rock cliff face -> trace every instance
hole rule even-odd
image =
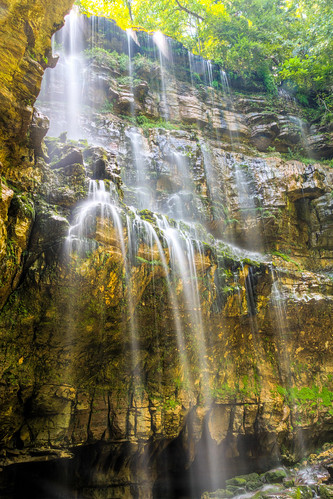
[[[2,368],[0,429],[3,471],[0,486],[2,497],[17,497],[28,492],[33,497],[197,497],[202,490],[217,488],[229,474],[262,470],[282,459],[290,462],[321,441],[331,438],[333,426],[332,343],[333,170],[330,163],[314,159],[333,156],[330,132],[311,128],[301,117],[298,107],[281,99],[274,103],[262,95],[238,94],[193,82],[193,75],[183,74],[182,53],[176,52],[174,74],[142,53],[133,58],[132,78],[128,79],[128,60],[109,52],[127,44],[121,33],[106,24],[103,48],[86,53],[89,79],[85,81],[84,103],[89,108],[79,119],[82,140],[67,140],[63,80],[52,78],[39,104],[51,119],[51,132],[61,137],[43,139],[49,124],[37,110],[18,130],[17,118],[23,114],[26,93],[34,101],[44,65],[27,56],[11,50],[22,75],[5,87],[3,100],[15,101],[5,117],[9,132],[3,131],[4,165],[10,165],[18,149],[32,158],[15,163],[17,169],[4,168],[1,193],[1,362]],[[43,17],[43,8],[37,22],[22,23],[26,55],[33,46],[40,59],[49,45],[49,37],[68,5],[61,5]],[[30,124],[30,144],[17,140]],[[3,12],[9,24],[14,5]],[[91,34],[87,21],[83,30],[87,41]],[[35,82],[26,92],[26,77]],[[50,94],[59,100],[50,109]],[[300,160],[300,151],[313,159]]]
[[[34,209],[30,194],[41,179],[40,171],[35,155],[35,151],[46,133],[49,125],[42,125],[37,113],[33,114],[33,105],[39,93],[44,70],[48,66],[53,66],[56,61],[52,57],[50,36],[63,25],[63,16],[73,3],[69,1],[53,2],[21,2],[8,0],[1,3],[0,12],[0,83],[0,159],[1,181],[1,245],[0,256],[2,280],[0,303],[4,303],[10,293],[17,285],[22,267],[22,255],[26,248],[32,224]],[[7,185],[11,181],[11,188]]]
[[[56,61],[52,57],[50,36],[63,25],[63,15],[69,10],[73,2],[64,0],[60,2],[40,2],[5,0],[1,3],[0,20],[0,30],[1,36],[0,49],[1,53],[0,72],[1,89],[0,94],[1,124],[1,152],[0,161],[8,167],[13,167],[9,159],[16,160],[16,167],[22,159],[18,155],[24,155],[25,151],[19,151],[20,147],[27,144],[27,133],[31,122],[33,111],[33,105],[39,92],[42,78],[45,68],[54,65]]]

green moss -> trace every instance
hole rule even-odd
[[[143,129],[160,128],[168,130],[172,130],[179,129],[179,126],[175,124],[168,121],[166,121],[161,118],[160,118],[156,120],[151,119],[144,115],[140,115],[135,118],[135,123]]]
[[[117,78],[117,81],[119,85],[130,86],[134,87],[141,83],[143,81],[137,78],[134,78],[130,76],[122,76]]]
[[[263,481],[267,483],[281,483],[287,476],[287,474],[285,470],[281,469],[277,469],[275,470],[271,470],[263,474],[262,477]]]
[[[156,220],[153,212],[147,209],[143,209],[145,210],[142,210],[138,213],[139,215],[142,219],[151,223],[154,224],[156,223]]]
[[[237,476],[228,480],[226,480],[226,485],[236,486],[237,487],[246,485],[247,481],[246,479],[241,476]]]
[[[233,293],[234,295],[235,288],[232,286],[225,286],[224,288],[223,286],[222,293],[228,296],[232,295]]]
[[[141,54],[137,54],[134,58],[133,63],[134,61],[134,70],[138,72],[151,73],[154,69],[159,70],[160,66],[157,62],[150,59]]]
[[[310,486],[299,486],[298,487],[291,491],[290,492],[290,497],[294,498],[295,499],[311,499],[313,496],[313,492]]]
[[[213,398],[223,400],[233,398],[231,399],[244,398],[256,398],[259,393],[259,384],[256,378],[255,369],[253,368],[251,372],[252,378],[247,374],[239,377],[231,387],[227,382],[221,383],[217,380],[214,381],[213,387],[211,391]],[[225,368],[225,364],[223,367]]]
[[[296,266],[297,266],[298,270],[302,270],[298,262],[297,262],[290,257],[290,256],[278,251],[273,251],[272,254],[273,255],[283,259],[284,261],[292,263]]]
[[[234,495],[239,495],[245,493],[246,491],[244,487],[232,485],[227,485],[226,490]]]
[[[327,485],[321,484],[319,487],[319,496],[323,499],[332,499],[333,495],[333,486],[331,485]]]
[[[169,398],[165,400],[163,404],[163,409],[167,411],[172,410],[173,410],[180,404],[175,399]]]
[[[158,260],[147,260],[141,257],[137,256],[136,255],[136,259],[138,263],[142,264],[146,264],[154,266],[159,265],[163,265],[162,261]]]
[[[303,386],[302,388],[293,387],[289,388],[278,386],[276,388],[276,392],[280,395],[286,400],[289,405],[291,405],[296,403],[299,407],[309,411],[310,415],[312,409],[320,407],[325,408],[329,408],[329,414],[333,416],[333,392],[329,390],[327,386],[321,388],[316,385],[312,385],[311,387],[307,386]]]
[[[88,59],[95,60],[98,64],[106,66],[113,70],[116,69],[123,71],[125,71],[128,69],[129,59],[126,54],[120,54],[116,51],[110,52],[100,47],[95,47],[87,49],[83,52]]]
[[[217,491],[210,493],[206,492],[202,495],[202,499],[211,499],[209,498],[215,499],[219,499],[230,498],[234,496],[233,492],[223,489],[218,489]]]

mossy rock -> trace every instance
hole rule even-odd
[[[264,490],[260,490],[255,494],[252,497],[252,499],[263,499],[270,498],[276,494],[280,494],[284,488],[280,485],[270,485],[272,486],[268,486],[264,487]]]
[[[258,476],[258,480],[251,480],[246,483],[246,489],[249,491],[253,491],[261,487],[262,485],[262,483],[259,477]]]
[[[274,469],[276,470],[272,470],[268,471],[262,475],[261,476],[264,482],[269,483],[282,483],[285,478],[287,478],[287,473],[285,470],[281,469]]]
[[[293,489],[290,490],[290,497],[297,499],[312,499],[314,496],[314,492],[311,488],[311,487],[304,485],[293,488]],[[321,494],[320,497],[322,497]]]
[[[213,492],[210,493],[206,492],[202,494],[201,499],[220,499],[229,498],[233,497],[234,494],[231,492],[224,489],[218,489],[217,491]]]
[[[241,487],[246,485],[247,481],[243,476],[237,476],[230,479],[226,480],[226,485],[229,486],[229,485],[232,486]]]
[[[296,482],[292,479],[287,478],[287,479],[284,480],[283,483],[286,488],[289,488],[294,487],[295,483]]]
[[[258,489],[262,484],[260,477],[257,473],[250,473],[252,474],[241,475],[234,477],[230,479],[226,480],[226,485],[234,486],[239,487],[243,487],[245,486],[248,491],[252,491]]]
[[[62,168],[58,169],[54,169],[54,172],[58,174],[61,173],[66,176],[85,176],[85,170],[84,166],[78,163],[74,163],[74,164],[63,166]]]
[[[238,486],[232,485],[227,485],[226,489],[227,491],[232,493],[233,495],[237,495],[245,493],[246,491],[245,487]]]
[[[55,162],[52,162],[50,166],[51,166],[52,169],[60,169],[65,168],[71,165],[78,164],[83,165],[83,155],[81,150],[75,147],[71,147],[64,151],[62,151],[62,155],[61,159]]]
[[[333,485],[323,485],[323,484],[319,486],[319,496],[324,499],[329,499],[333,498]]]
[[[249,473],[251,474],[241,475],[240,474],[239,478],[243,478],[247,481],[260,481],[260,477],[258,473]]]

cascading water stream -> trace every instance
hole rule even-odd
[[[309,132],[304,121],[300,117],[294,116],[289,116],[290,121],[294,123],[296,125],[301,136],[301,144],[306,154],[306,155],[311,157],[311,149],[309,145]]]
[[[280,360],[279,364],[283,371],[282,376],[286,378],[282,380],[284,385],[290,386],[290,360],[288,355],[286,351],[283,347],[283,338],[286,333],[288,329],[287,315],[285,305],[285,300],[281,288],[281,284],[277,275],[273,269],[272,272],[272,278],[273,280],[271,297],[273,306],[272,308],[273,316],[276,326],[278,344],[282,346],[281,351]]]
[[[204,273],[204,259],[202,243],[200,239],[193,239],[193,235],[196,236],[196,230],[192,236],[180,229],[179,224],[176,228],[171,226],[165,216],[156,218],[159,229],[162,231],[167,244],[170,257],[170,263],[175,275],[179,276],[182,284],[182,290],[186,304],[190,322],[191,337],[191,343],[197,359],[197,368],[199,368],[200,389],[203,405],[207,410],[211,406],[212,402],[211,389],[211,382],[207,360],[206,334],[204,323],[202,307],[203,307],[200,296],[198,271],[203,277]],[[212,489],[217,488],[219,481],[219,467],[216,453],[216,449],[209,437],[204,432],[202,446],[206,461],[207,472],[209,476],[209,482]],[[191,474],[191,484],[193,497],[196,495],[195,489],[197,482],[197,478]]]
[[[206,83],[207,88],[210,95],[211,103],[210,102],[211,114],[211,118],[213,124],[214,122],[214,113],[216,105],[214,92],[213,67],[212,63],[208,60],[204,60],[204,79]]]
[[[236,154],[240,144],[237,120],[235,120],[233,124],[229,129],[229,135],[232,148],[232,158],[234,177],[236,183],[239,208],[239,216],[241,217],[243,224],[251,226],[251,230],[246,231],[246,236],[242,243],[247,249],[256,248],[257,251],[264,252],[264,243],[259,224],[257,217],[258,211],[258,207],[255,200],[259,198],[253,178],[253,175],[249,165],[242,162]],[[226,96],[229,109],[235,114],[236,111],[228,77],[224,70],[220,70],[220,78],[224,95]]]
[[[55,136],[66,131],[68,138],[77,140],[89,137],[83,125],[84,120],[85,108],[88,102],[88,93],[87,89],[89,74],[86,61],[82,51],[86,48],[84,38],[84,21],[77,9],[73,7],[70,14],[66,16],[64,28],[56,33],[53,38],[53,51],[59,55],[59,61],[55,69],[47,69],[43,81],[38,103],[39,107],[44,110],[45,102],[49,103],[46,111],[50,119],[50,127],[48,135]],[[96,41],[95,25],[92,21],[92,32],[91,45]]]
[[[133,118],[135,114],[134,103],[134,94],[133,77],[133,73],[132,52],[132,43],[133,33],[132,29],[127,29],[126,32],[127,37],[128,55],[128,72],[129,76],[130,94],[130,113]]]
[[[153,209],[153,197],[147,178],[148,174],[147,155],[145,151],[144,139],[138,129],[133,127],[128,130],[127,135],[130,142],[130,146],[132,150],[133,162],[135,169],[135,183],[132,185],[135,192],[138,209]]]
[[[170,56],[169,49],[166,37],[159,31],[156,31],[153,36],[153,40],[156,45],[158,49],[159,59],[160,64],[161,100],[160,105],[161,111],[161,115],[167,122],[169,119],[169,115],[167,93],[167,87],[165,71],[165,60],[168,60]]]
[[[180,152],[175,149],[172,153],[172,161],[175,168],[174,177],[177,181],[179,187],[176,192],[169,195],[167,200],[164,204],[164,213],[176,220],[191,221],[195,221],[199,219],[199,214],[204,212],[203,202],[197,194],[195,184],[192,179],[187,157],[185,151]]]
[[[82,94],[81,74],[82,60],[80,54],[82,48],[79,36],[79,20],[77,12],[73,9],[69,15],[69,49],[66,55],[66,65],[68,69],[68,78],[66,81],[66,87],[68,91],[68,95],[66,103],[68,127],[68,135],[74,139],[80,138],[80,127],[79,116],[81,109],[81,104],[80,102]]]
[[[296,420],[298,407],[296,402],[291,395],[293,386],[292,379],[291,365],[292,363],[288,350],[285,348],[286,338],[289,332],[289,324],[286,305],[286,299],[283,288],[282,281],[277,271],[272,268],[272,284],[271,301],[272,305],[271,309],[272,319],[274,321],[276,334],[276,340],[278,345],[279,359],[278,363],[281,381],[281,385],[287,390],[288,396],[290,398],[292,418]],[[302,455],[305,451],[305,443],[302,433],[295,427],[295,441],[298,448],[297,451]]]
[[[120,239],[122,253],[125,254],[125,248],[122,236],[121,221],[113,202],[111,192],[107,191],[103,181],[89,180],[88,199],[83,203],[79,209],[73,225],[70,227],[67,241],[69,254],[76,250],[81,254],[87,253],[91,248],[92,236],[95,230],[96,218],[99,216],[101,220],[112,220],[118,230],[118,236]]]
[[[181,277],[182,287],[191,322],[190,325],[196,352],[202,377],[203,396],[206,404],[208,404],[210,400],[208,373],[206,358],[205,334],[202,315],[202,308],[199,294],[197,273],[195,255],[199,254],[199,267],[202,263],[202,250],[200,241],[194,241],[185,233],[179,229],[171,227],[166,218],[162,217],[157,220],[159,229],[163,231],[163,234],[167,242],[170,258],[171,267],[175,273]]]
[[[192,87],[194,87],[194,79],[193,75],[194,71],[193,66],[193,53],[188,50],[187,52],[188,58],[189,67],[190,75],[190,79]]]
[[[167,284],[168,294],[173,313],[172,314],[175,327],[178,348],[181,362],[181,366],[183,370],[183,379],[184,385],[189,391],[193,391],[193,382],[186,351],[184,328],[181,319],[179,304],[170,275],[170,269],[165,252],[159,237],[152,224],[138,216],[135,210],[133,209],[135,216],[130,230],[133,234],[138,232],[144,239],[146,244],[150,250],[151,262],[154,263],[156,250],[162,266]],[[168,258],[170,258],[170,251],[168,248]],[[163,232],[163,237],[166,238],[164,231]],[[157,219],[157,225],[159,220]]]
[[[128,259],[128,247],[131,243],[130,232],[128,234],[128,240],[126,245],[123,225],[116,192],[108,190],[103,181],[90,180],[89,184],[88,199],[80,207],[73,224],[70,228],[66,243],[67,252],[70,255],[78,254],[81,258],[85,258],[88,252],[95,250],[98,244],[95,242],[94,237],[98,239],[98,235],[100,231],[106,231],[108,238],[108,243],[111,244],[114,252],[117,247],[120,251],[120,255],[123,263],[123,269],[126,285],[125,291],[127,306],[127,322],[129,326],[134,397],[139,396],[142,385],[140,361],[140,351],[137,333],[138,331],[131,279],[131,270],[130,263]],[[127,220],[127,228],[129,227],[128,218]]]
[[[232,102],[232,94],[229,81],[227,74],[224,70],[221,69],[220,72],[220,79],[224,96],[228,99],[229,105],[229,107],[231,107],[233,103]]]
[[[115,191],[110,190],[113,182],[100,180],[89,180],[88,199],[80,205],[67,237],[67,253],[75,258],[82,259],[105,243],[114,258],[118,259],[122,268],[124,303],[124,333],[128,334],[131,363],[130,369],[132,398],[131,410],[138,406],[137,402],[145,390],[144,367],[144,352],[140,351],[145,340],[141,336],[141,330],[139,306],[140,294],[135,285],[135,277],[142,269],[142,275],[151,277],[154,295],[158,279],[164,278],[166,299],[165,310],[171,310],[170,329],[174,339],[176,362],[180,371],[181,388],[193,405],[197,402],[204,415],[204,424],[208,424],[213,405],[211,365],[208,352],[210,331],[209,318],[211,304],[205,302],[202,292],[210,286],[215,287],[214,276],[209,273],[213,267],[205,250],[205,241],[213,242],[209,235],[197,227],[196,222],[202,222],[205,208],[203,198],[199,196],[188,158],[193,154],[184,144],[177,148],[172,144],[163,152],[156,146],[154,155],[147,150],[149,142],[140,128],[132,125],[136,112],[133,91],[134,71],[132,33],[127,31],[128,70],[131,98],[129,111],[132,121],[122,131],[119,157],[129,153],[131,164],[123,164],[122,175],[126,202],[126,188],[136,208],[124,208]],[[80,122],[84,104],[81,85],[83,62],[81,53],[84,47],[80,40],[79,20],[74,13],[66,21],[64,41],[68,51],[61,54],[64,71],[67,75],[68,92],[66,100],[66,128],[71,139],[85,137]],[[195,152],[202,163],[212,208],[212,218],[222,218],[221,200],[224,194],[221,180],[217,175],[214,155],[202,134],[198,133],[199,138]],[[158,47],[158,57],[160,64],[160,112],[165,121],[169,118],[168,86],[166,60],[170,60],[169,47],[163,34],[154,34],[154,44],[149,37],[147,45],[154,50]],[[209,485],[211,491],[222,483],[219,474],[220,462],[215,443],[203,432],[202,440]],[[151,171],[154,161],[158,162],[159,154],[174,174],[169,188],[160,202],[153,186]],[[253,198],[241,173],[241,169],[237,168],[235,174],[240,206],[245,207]],[[213,69],[211,62],[201,60],[203,74],[211,91],[214,104]],[[192,498],[197,496],[198,478],[192,475]],[[195,70],[193,57],[189,55],[190,72],[192,83]],[[248,293],[249,308],[255,314],[254,298]],[[153,296],[153,308],[156,316],[159,308],[158,297]],[[98,39],[93,21],[91,43]],[[157,385],[163,387],[163,373],[159,371]],[[107,242],[99,240],[102,230],[106,233]],[[157,332],[155,346],[159,354],[159,340]],[[153,214],[141,213],[140,210],[161,212]],[[96,144],[98,140],[97,133],[90,139]],[[157,131],[152,140],[158,143],[159,138]],[[156,318],[152,327],[157,331],[158,326]],[[222,78],[226,86],[227,79],[225,74]],[[166,133],[163,140],[170,141]],[[106,140],[108,146],[113,139]],[[225,91],[230,96],[230,88]]]

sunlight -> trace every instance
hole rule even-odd
[[[169,60],[170,56],[168,48],[167,40],[163,33],[160,31],[156,31],[153,35],[153,39],[155,43],[164,57],[168,58]]]
[[[126,31],[126,32],[137,45],[140,46],[140,43],[138,39],[137,33],[131,28],[127,28]]]

